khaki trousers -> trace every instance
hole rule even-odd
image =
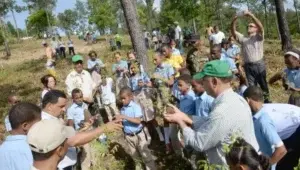
[[[156,165],[152,154],[148,147],[148,145],[146,139],[145,134],[143,131],[138,134],[133,136],[125,135],[125,139],[127,146],[129,154],[132,155],[133,158],[137,158],[141,157],[144,164],[145,164],[146,168],[146,170],[157,170]]]

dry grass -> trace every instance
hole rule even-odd
[[[48,72],[43,68],[46,61],[42,57],[44,53],[44,50],[41,45],[41,40],[31,40],[29,41],[24,41],[20,44],[16,44],[12,45],[12,57],[8,60],[0,59],[0,63],[4,66],[0,71],[0,87],[1,91],[0,106],[0,122],[3,122],[4,117],[8,111],[7,98],[9,94],[14,93],[21,97],[21,100],[35,103],[39,103],[42,86],[39,79]],[[93,149],[95,158],[94,165],[94,169],[100,170],[105,169],[131,169],[132,160],[126,155],[122,148],[115,152],[110,151],[117,144],[113,142],[109,145],[102,145],[95,141],[93,144]],[[105,41],[89,46],[85,46],[84,42],[74,37],[75,48],[76,52],[80,53],[87,59],[87,52],[92,49],[95,50],[106,65],[107,70],[110,74],[111,66],[113,62],[113,53],[109,49],[109,44]],[[279,42],[277,41],[266,41],[265,46],[265,54],[267,65],[268,78],[285,67],[284,64]],[[169,157],[164,154],[164,145],[162,144],[155,143],[152,148],[158,158],[158,162],[160,169],[182,169],[189,168],[184,161],[173,157],[174,156]],[[58,61],[56,69],[58,74],[58,89],[65,90],[64,80],[72,68],[72,65],[69,58]],[[275,102],[286,102],[288,95],[281,86],[281,82],[270,87],[271,95],[271,100]],[[128,37],[125,38],[124,50],[120,51],[125,58],[126,52],[131,48]],[[115,141],[124,141],[121,136],[110,137]],[[0,125],[0,134],[3,128],[2,129]],[[4,47],[0,47],[1,50]]]

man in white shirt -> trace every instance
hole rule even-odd
[[[182,48],[181,46],[182,42],[182,37],[183,39],[182,32],[181,27],[180,27],[178,22],[176,21],[174,22],[175,26],[175,39],[177,46],[177,47],[181,52]]]
[[[276,169],[283,170],[287,170],[292,169],[298,165],[298,163],[300,156],[300,145],[299,147],[300,139],[300,108],[296,106],[288,104],[273,103],[271,104],[264,104],[262,110],[268,114],[269,116],[273,121],[276,128],[278,134],[282,140],[288,152],[285,157],[282,158],[279,162],[276,167]]]
[[[214,33],[210,35],[210,40],[212,45],[217,45],[221,44],[223,39],[225,39],[225,34],[221,31],[220,31],[218,26],[214,26]]]
[[[83,70],[83,57],[79,55],[76,55],[72,57],[72,61],[74,65],[74,69],[67,77],[65,82],[67,86],[67,91],[69,96],[71,96],[71,93],[73,89],[77,88],[81,90],[83,94],[84,101],[91,103],[93,102],[93,91],[96,89],[96,85],[93,81],[91,76],[89,72],[85,70]]]
[[[81,146],[85,144],[90,142],[101,135],[103,133],[116,131],[120,131],[122,129],[122,125],[117,122],[110,122],[106,124],[92,130],[82,132],[78,132],[73,136],[68,139],[67,142],[69,148],[67,153],[63,160],[58,164],[58,168],[61,169],[68,167],[72,167],[77,161],[77,155],[75,147],[77,146]],[[42,120],[54,119],[58,119],[62,116],[65,111],[66,113],[67,98],[66,94],[64,92],[57,90],[50,90],[44,97],[42,101]],[[62,118],[61,121],[63,122]]]

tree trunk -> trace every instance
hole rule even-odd
[[[11,8],[11,11],[13,18],[15,26],[16,29],[18,42],[20,41],[20,36],[18,27],[15,16],[14,11],[15,10]]]
[[[148,69],[148,62],[147,51],[142,33],[140,27],[139,21],[138,20],[137,13],[135,7],[135,0],[120,0],[124,13],[124,14],[128,29],[130,35],[133,48],[137,55],[137,57],[138,59],[145,69],[146,72]]]
[[[296,14],[297,20],[298,25],[297,23],[298,26],[298,31],[300,34],[300,21],[298,11],[298,5],[297,0],[294,0],[294,6]]]
[[[8,60],[11,55],[11,53],[8,41],[6,34],[6,27],[4,21],[3,22],[2,18],[0,18],[0,26],[2,26],[2,29],[0,30],[3,38],[4,38],[4,44],[6,53],[6,57]]]
[[[264,13],[265,17],[264,15],[265,19],[266,32],[266,36],[268,39],[269,35],[269,28],[268,19],[267,8],[267,4],[266,0],[263,1],[264,9]]]
[[[282,50],[286,51],[292,48],[293,48],[292,43],[291,36],[290,38],[290,33],[286,18],[285,13],[284,7],[283,0],[273,0],[275,1],[275,5],[277,17],[279,28],[280,34],[281,36]]]

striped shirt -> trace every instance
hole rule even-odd
[[[235,93],[231,88],[225,91],[215,99],[212,105],[212,110],[206,119],[196,116],[192,116],[193,122],[193,129],[187,127],[183,129],[183,133],[185,144],[193,147],[196,151],[205,152],[207,155],[208,160],[210,164],[222,165],[226,165],[225,154],[222,149],[223,149],[224,144],[228,144],[232,143],[231,138],[232,136],[237,137],[242,137],[258,151],[258,144],[256,140],[253,123],[251,111],[248,104],[242,97]]]

